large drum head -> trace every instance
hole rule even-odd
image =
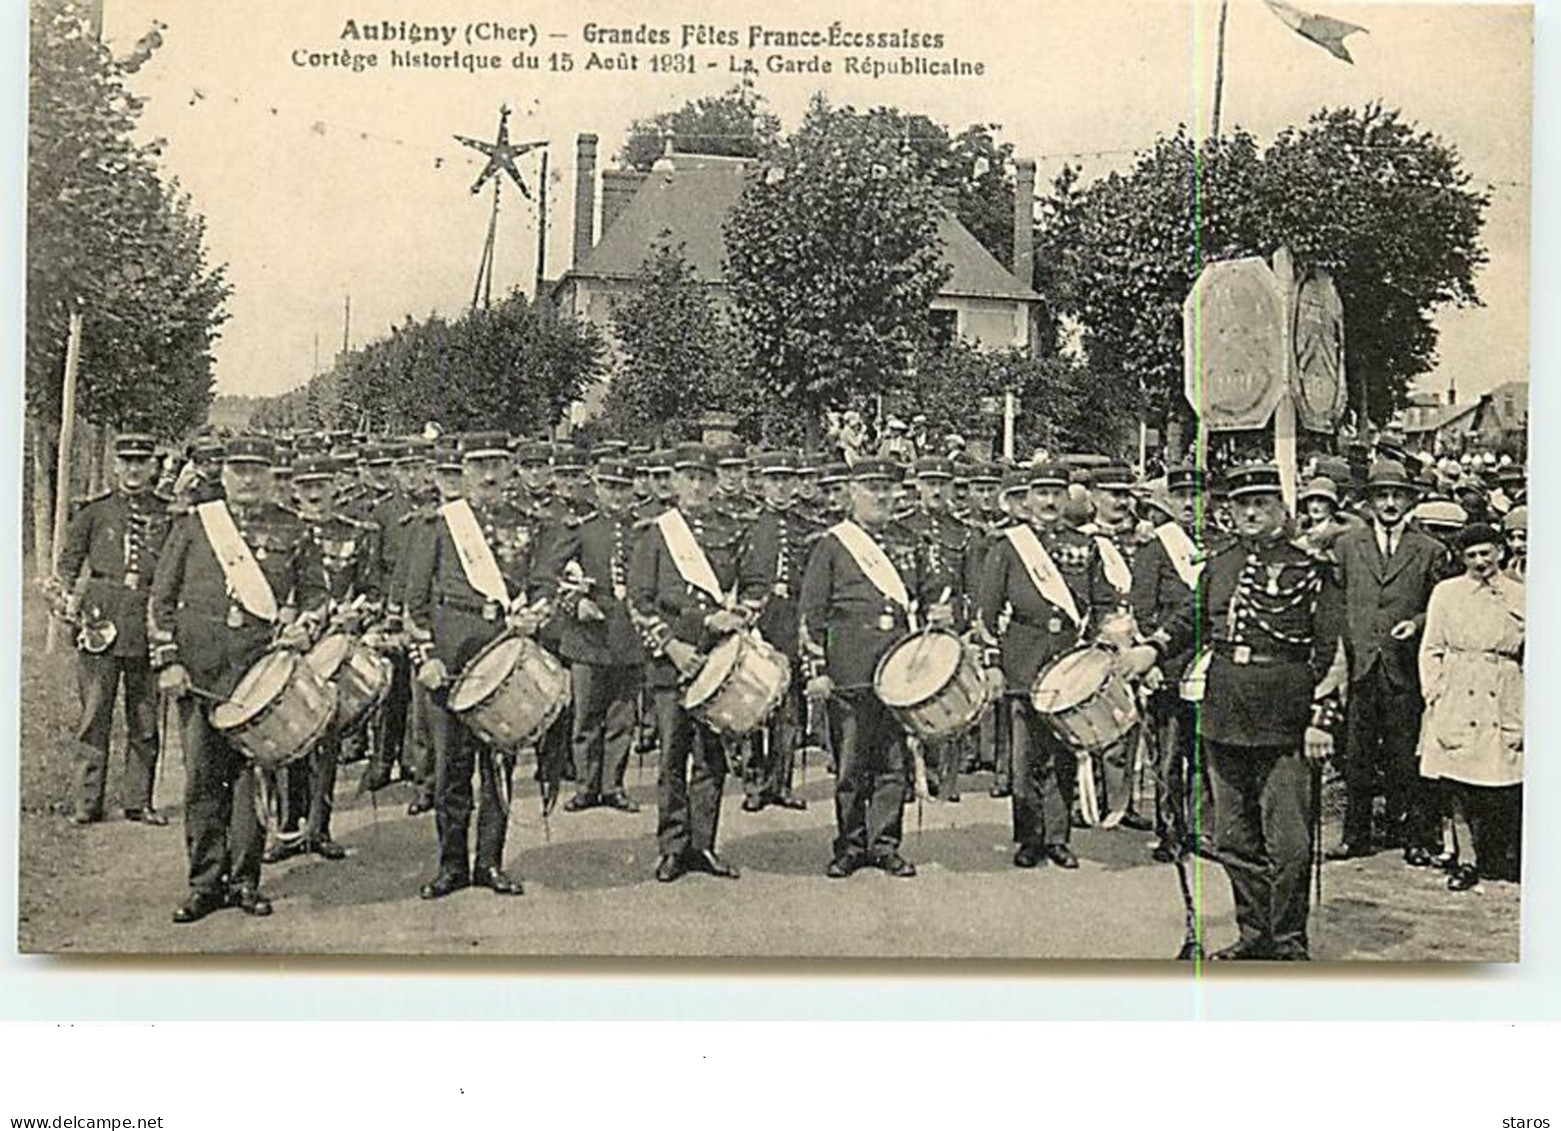
[[[306,655],[306,659],[313,671],[323,680],[332,680],[352,650],[353,643],[351,637],[343,633],[335,633],[324,638]]]
[[[745,642],[741,635],[732,635],[712,649],[705,663],[685,692],[682,705],[689,710],[710,700],[727,680],[736,664]]]
[[[1035,687],[1032,699],[1035,708],[1043,713],[1054,714],[1073,708],[1093,697],[1111,676],[1115,660],[1112,654],[1101,649],[1087,648],[1065,655],[1043,672]]]
[[[926,632],[912,636],[897,644],[886,654],[875,677],[875,688],[881,701],[888,707],[911,707],[926,702],[945,688],[959,668],[964,650],[962,642],[954,635],[942,632]]]
[[[288,684],[299,658],[291,652],[276,651],[265,655],[245,673],[227,700],[214,706],[210,713],[210,722],[214,729],[221,731],[231,730],[250,721],[273,702]]]
[[[509,637],[500,640],[475,656],[452,691],[449,700],[450,710],[460,714],[485,701],[514,668],[527,642],[524,637]]]

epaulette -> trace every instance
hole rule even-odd
[[[114,493],[113,489],[108,489],[99,493],[71,499],[72,510],[78,510],[82,508],[105,500],[111,497]]]
[[[633,525],[633,529],[638,530],[647,529],[656,524],[659,515],[636,519]]]
[[[570,528],[577,528],[583,525],[587,522],[597,517],[600,512],[596,510],[592,510],[583,514],[573,515],[566,519],[564,525]]]

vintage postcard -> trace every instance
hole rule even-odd
[[[1265,0],[534,3],[457,0],[31,0],[18,945],[40,953],[1078,960],[1408,962],[1519,962],[1523,790],[1532,12],[1528,6]]]

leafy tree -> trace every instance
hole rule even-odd
[[[1132,169],[1080,187],[1076,171],[1066,170],[1043,203],[1037,237],[1038,278],[1049,301],[1047,325],[1059,350],[1076,337],[1089,368],[1116,391],[1100,409],[1163,419],[1182,410],[1182,302],[1203,266],[1212,260],[1271,253],[1287,245],[1301,264],[1329,269],[1346,308],[1346,367],[1353,383],[1364,380],[1370,419],[1381,423],[1402,403],[1410,381],[1434,366],[1436,335],[1430,317],[1439,304],[1478,302],[1474,276],[1487,257],[1478,237],[1489,197],[1472,190],[1455,150],[1402,120],[1398,112],[1372,104],[1362,109],[1320,110],[1304,126],[1284,131],[1265,152],[1243,131],[1197,144],[1182,129],[1142,153]]]
[[[948,275],[937,244],[937,191],[888,116],[833,107],[816,94],[798,131],[778,146],[764,167],[756,170],[726,223],[727,277],[739,329],[749,353],[749,379],[772,401],[799,415],[815,437],[824,411],[893,387],[925,330],[929,304]]]
[[[645,262],[632,295],[614,305],[611,325],[624,358],[606,396],[606,416],[615,433],[629,438],[660,441],[670,438],[678,422],[686,422],[711,409],[730,409],[733,348],[729,327],[681,249],[662,238]]]
[[[765,100],[749,84],[739,84],[720,95],[693,100],[676,109],[633,121],[617,160],[622,167],[647,171],[664,152],[666,140],[670,138],[677,152],[739,157],[758,157],[775,143],[780,131],[780,121],[767,107]]]

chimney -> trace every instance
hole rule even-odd
[[[647,178],[648,174],[635,170],[604,169],[601,175],[602,179],[600,235],[604,238],[617,219],[634,198]]]
[[[572,265],[578,268],[588,256],[594,245],[595,178],[598,137],[592,133],[583,133],[577,136],[576,182],[574,209],[574,235]]]
[[[1029,287],[1033,286],[1034,257],[1034,245],[1033,241],[1036,164],[1033,159],[1020,158],[1015,161],[1015,188],[1013,226],[1013,273],[1022,285]]]

